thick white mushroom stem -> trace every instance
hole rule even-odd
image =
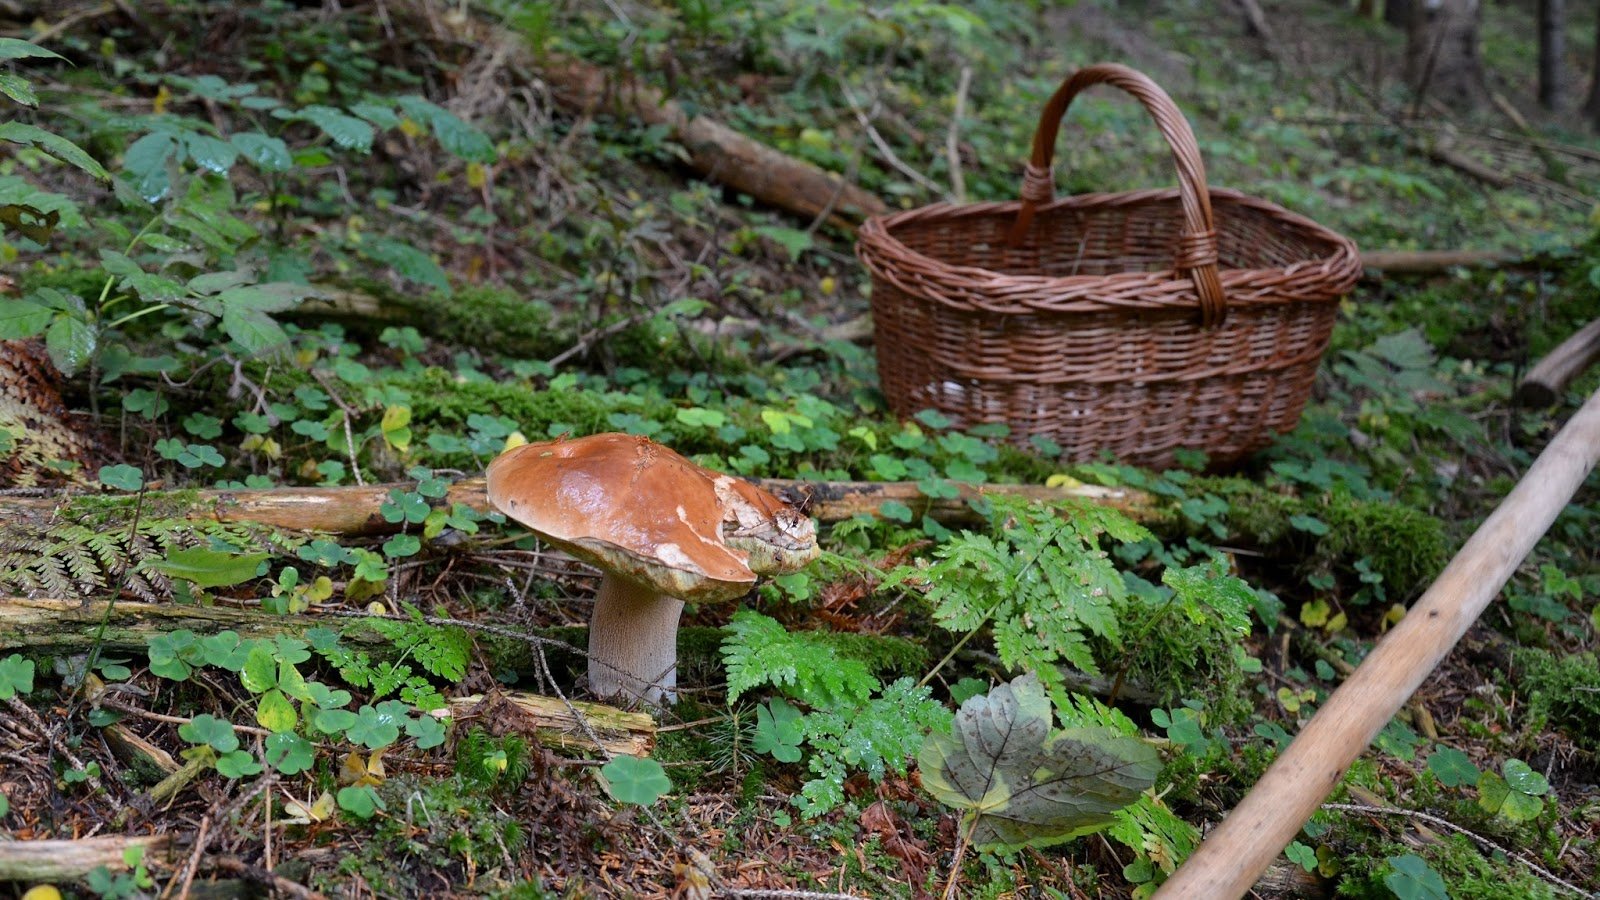
[[[589,679],[592,692],[600,698],[626,697],[639,699],[657,706],[676,702],[676,634],[684,602],[623,577],[608,573],[600,583],[589,628]]]

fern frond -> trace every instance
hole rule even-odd
[[[728,678],[729,701],[734,700],[747,690],[768,683],[790,696],[814,706],[836,706],[843,702],[862,702],[879,686],[879,682],[861,661],[842,656],[825,640],[809,634],[788,632],[775,620],[749,610],[741,610],[733,616],[729,626],[730,633],[721,647]]]

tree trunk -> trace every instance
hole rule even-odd
[[[1407,77],[1416,92],[1418,106],[1425,97],[1434,97],[1456,109],[1469,109],[1480,104],[1487,96],[1479,50],[1480,0],[1443,0],[1414,18],[1407,37]]]
[[[1539,26],[1538,97],[1540,105],[1547,110],[1556,110],[1560,108],[1563,91],[1562,66],[1565,54],[1564,34],[1566,23],[1566,0],[1540,0],[1538,7]]]
[[[1408,29],[1417,7],[1413,0],[1387,0],[1384,6],[1383,18],[1386,23],[1394,27],[1402,29]]]
[[[1596,33],[1594,59],[1592,68],[1590,89],[1585,104],[1584,110],[1591,120],[1591,126],[1594,131],[1600,132],[1600,16],[1596,18]]]

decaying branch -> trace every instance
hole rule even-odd
[[[129,867],[124,858],[124,851],[134,848],[143,848],[147,856],[170,845],[170,835],[128,836],[115,835],[71,840],[42,840],[0,841],[0,882],[22,882],[37,883],[70,882],[82,879],[90,872],[103,866],[112,871],[126,871]]]
[[[302,633],[311,627],[330,624],[325,616],[282,616],[253,610],[123,601],[112,606],[100,601],[85,603],[52,599],[0,598],[0,654],[18,650],[48,654],[81,654],[98,645],[102,651],[140,653],[146,650],[150,636],[184,628],[202,636],[230,630],[247,639]],[[587,734],[592,730],[610,754],[646,755],[653,746],[655,727],[652,717],[594,703],[573,702],[570,709],[562,700],[520,692],[502,692],[485,701],[482,695],[451,700],[453,714],[464,717],[491,716],[497,724],[527,734],[544,745],[565,752],[599,750]],[[346,639],[359,642],[369,639],[358,630],[346,632]],[[573,708],[587,721],[588,730],[572,714]]]
[[[1595,319],[1569,337],[1533,366],[1517,389],[1516,400],[1522,404],[1541,407],[1553,405],[1567,387],[1600,356],[1600,319]]]
[[[301,487],[254,490],[213,490],[147,493],[144,502],[147,515],[215,522],[250,522],[282,528],[352,535],[375,535],[397,531],[397,524],[385,521],[380,511],[392,490],[409,491],[414,485],[402,483],[350,487]],[[1136,519],[1150,519],[1157,511],[1154,497],[1133,489],[1083,485],[1055,488],[1036,485],[974,485],[953,482],[957,497],[927,498],[915,482],[816,482],[760,478],[754,483],[788,500],[802,502],[811,516],[825,523],[841,521],[859,514],[880,514],[883,506],[893,501],[906,505],[918,516],[927,515],[942,522],[969,522],[978,519],[968,502],[981,496],[1006,496],[1046,502],[1078,499],[1116,508]],[[43,521],[58,513],[62,497],[0,497],[0,521]],[[489,512],[483,478],[455,482],[441,502],[446,507],[460,502],[480,512]]]

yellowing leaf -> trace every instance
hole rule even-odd
[[[1046,487],[1053,488],[1073,488],[1082,486],[1083,482],[1069,475],[1062,473],[1057,473],[1049,476],[1046,480]]]
[[[837,291],[837,280],[832,276],[826,276],[819,281],[819,290],[825,296],[831,296]]]
[[[286,824],[296,824],[303,825],[324,821],[334,814],[336,807],[336,801],[332,793],[325,791],[310,805],[291,797],[285,797],[284,808],[289,817],[282,821]]]
[[[481,189],[487,183],[487,169],[483,164],[476,162],[470,162],[467,167],[467,181],[470,188],[477,189]]]
[[[1331,612],[1331,608],[1327,601],[1318,599],[1305,604],[1300,611],[1300,620],[1303,625],[1314,628],[1319,628],[1327,624]]]
[[[528,440],[524,434],[519,430],[511,432],[507,437],[502,452],[511,450],[527,444]]]

